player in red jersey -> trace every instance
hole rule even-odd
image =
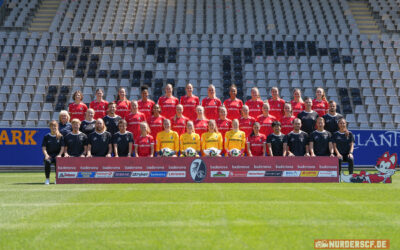
[[[313,101],[312,109],[317,112],[320,117],[321,117],[328,113],[329,107],[329,105],[325,95],[325,92],[323,88],[317,88],[316,91],[316,97]]]
[[[219,117],[216,121],[217,127],[219,132],[221,133],[223,138],[225,138],[225,133],[231,130],[232,128],[232,122],[231,120],[227,118],[227,110],[224,106],[220,106],[222,107],[219,107]]]
[[[211,84],[208,87],[208,97],[205,97],[202,101],[202,105],[204,108],[204,113],[206,118],[210,120],[211,119],[217,120],[218,118],[218,109],[222,104],[219,98],[216,97],[216,93],[215,86]]]
[[[305,106],[304,102],[302,98],[300,89],[296,88],[293,92],[293,100],[290,101],[292,108],[293,116],[297,117],[298,114],[302,112],[305,108]]]
[[[224,101],[224,106],[226,107],[227,111],[227,115],[228,119],[232,120],[235,119],[239,119],[241,115],[240,112],[243,105],[243,101],[237,98],[236,99],[237,92],[237,88],[234,84],[230,86],[230,90],[229,95],[230,93],[230,98]]]
[[[136,138],[134,142],[135,154],[136,157],[153,157],[154,153],[154,138],[150,135],[149,134],[149,128],[147,123],[145,122],[141,122],[140,125],[140,135]]]
[[[164,119],[166,119],[165,117],[161,115],[161,109],[159,105],[157,104],[156,103],[153,107],[153,114],[150,119],[149,124],[151,135],[154,138],[156,138],[156,135],[163,130],[163,123]]]
[[[284,100],[279,97],[279,91],[277,87],[272,87],[271,89],[271,93],[272,99],[271,97],[268,101],[270,105],[270,114],[274,116],[278,120],[280,120],[284,113],[284,110],[285,100]]]
[[[256,118],[260,115],[262,114],[262,107],[264,102],[260,99],[258,87],[253,87],[251,90],[251,99],[248,100],[247,99],[246,104],[249,108],[249,116]]]
[[[266,137],[265,135],[260,133],[260,124],[256,121],[253,125],[253,130],[249,137],[247,139],[247,155],[251,157],[254,156],[265,156],[266,154]]]
[[[154,104],[156,103],[150,99],[148,99],[149,94],[148,90],[148,86],[142,86],[141,89],[141,94],[142,100],[141,98],[138,102],[138,107],[139,111],[145,115],[147,121],[149,121],[151,117]]]
[[[263,114],[261,115],[257,118],[257,122],[259,122],[261,127],[260,129],[260,133],[265,134],[263,135],[267,136],[273,132],[271,125],[273,121],[276,121],[276,118],[273,116],[269,114],[270,106],[268,102],[267,102],[263,104],[263,109],[262,107]]]
[[[108,102],[107,101],[103,99],[103,94],[104,94],[102,89],[97,89],[96,92],[96,99],[90,103],[89,107],[93,109],[95,111],[94,120],[97,120],[98,118],[102,118],[107,115],[108,106]]]
[[[70,120],[77,119],[81,120],[82,122],[85,118],[85,114],[88,108],[87,108],[86,104],[82,102],[83,98],[83,96],[82,92],[78,90],[74,92],[73,97],[74,103],[69,104],[69,109],[68,109],[70,116]]]
[[[145,115],[142,113],[138,111],[138,105],[137,101],[133,100],[131,102],[131,113],[124,119],[127,121],[128,125],[127,130],[133,134],[134,141],[140,134],[140,123],[146,121]]]
[[[284,107],[284,115],[281,119],[281,132],[286,135],[286,134],[290,133],[293,129],[293,121],[296,117],[292,115],[292,108],[290,103],[286,103]]]
[[[179,104],[176,107],[176,114],[172,117],[170,118],[171,122],[171,130],[172,130],[178,133],[179,137],[180,136],[185,133],[186,123],[190,120],[182,114],[184,110],[183,105]]]
[[[130,113],[131,109],[131,102],[127,99],[126,95],[126,91],[125,88],[120,88],[118,92],[118,95],[116,103],[116,114],[122,118],[123,119],[125,119],[128,114]]]
[[[197,96],[193,95],[193,87],[191,83],[188,83],[186,86],[186,95],[181,97],[180,102],[183,106],[183,115],[190,119],[190,120],[194,121],[197,119],[196,108],[199,104],[200,104],[199,99]]]
[[[239,126],[241,131],[245,132],[247,138],[248,137],[249,137],[253,130],[253,125],[256,121],[257,120],[253,117],[249,116],[249,107],[246,105],[245,104],[242,108],[242,116],[239,120]]]
[[[170,117],[171,117],[175,114],[176,110],[176,106],[179,104],[179,100],[175,97],[173,95],[173,88],[171,84],[167,84],[165,88],[165,96],[161,96],[158,101],[157,103],[159,104],[161,109],[163,113],[163,116],[167,118]]]
[[[194,121],[194,125],[196,133],[201,137],[203,133],[207,132],[208,128],[208,122],[209,120],[204,117],[204,108],[200,105],[196,107],[197,119]]]

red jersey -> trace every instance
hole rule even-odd
[[[202,134],[208,131],[208,121],[207,119],[201,120],[197,119],[194,121],[195,133],[199,134],[200,138],[202,135]]]
[[[231,130],[232,126],[232,121],[229,119],[221,120],[223,119],[219,119],[216,121],[217,127],[218,129],[220,133],[221,133],[223,138],[225,138],[225,133]]]
[[[176,132],[177,132],[179,136],[185,133],[186,127],[186,123],[190,120],[187,117],[183,116],[179,118],[178,118],[174,116],[170,118],[171,124],[171,129]]]
[[[183,115],[185,116],[192,121],[194,121],[197,119],[196,108],[200,103],[198,97],[193,95],[190,97],[186,96],[182,96],[180,100],[180,104],[182,104],[184,109],[183,110]]]
[[[316,111],[320,117],[324,116],[327,112],[328,108],[329,110],[329,105],[327,101],[323,100],[319,101],[315,99],[313,101],[312,110]]]
[[[284,114],[284,110],[285,100],[278,98],[277,100],[273,100],[272,98],[268,100],[270,106],[270,110],[269,113],[274,116],[278,120],[282,119],[281,118]]]
[[[127,122],[127,130],[131,132],[133,135],[134,139],[136,139],[140,134],[140,123],[144,121],[146,121],[145,115],[143,113],[139,112],[138,112],[135,114],[131,113],[125,118]]]
[[[226,107],[227,111],[227,118],[232,120],[235,119],[239,119],[241,116],[241,111],[243,104],[243,103],[240,99],[236,98],[237,99],[233,100],[230,98],[224,101],[224,106]]]
[[[135,141],[134,145],[136,146],[137,144],[138,148],[138,155],[141,157],[146,157],[151,155],[151,146],[152,144],[154,148],[154,140],[152,136],[151,135],[143,136],[140,135]]]
[[[89,106],[91,108],[95,111],[94,119],[97,120],[97,119],[105,117],[107,115],[108,103],[108,102],[104,100],[100,102],[99,102],[95,100],[91,102]]]
[[[130,114],[131,110],[131,102],[128,100],[124,101],[117,101],[116,104],[116,112],[114,112],[122,118],[122,119],[126,119],[126,116]]]
[[[253,130],[253,126],[256,121],[257,120],[253,117],[249,116],[250,117],[246,118],[241,117],[239,120],[239,126],[241,131],[245,132],[247,138],[248,137],[249,137]]]
[[[283,116],[281,119],[281,133],[285,134],[286,135],[292,131],[293,129],[293,123],[292,125],[293,120],[297,117],[293,116],[289,117]]]
[[[262,109],[264,102],[260,99],[258,99],[255,101],[251,99],[245,103],[249,108],[249,116],[256,118],[257,117],[262,114]]]
[[[259,134],[258,136],[252,135],[254,136],[249,136],[247,139],[247,141],[250,145],[250,152],[251,152],[253,156],[264,156],[264,152],[263,150],[266,140],[266,136],[263,134]]]
[[[222,104],[219,98],[214,98],[212,99],[208,97],[205,97],[202,101],[202,106],[204,107],[205,113],[206,118],[210,120],[212,119],[217,120],[219,115],[218,110],[218,109]]]
[[[297,117],[298,114],[302,112],[305,108],[304,102],[295,102],[293,99],[291,102],[293,116]]]
[[[82,102],[78,104],[74,103],[69,104],[69,113],[71,122],[74,119],[78,119],[81,121],[85,120],[85,114],[88,108],[87,109],[87,105]]]
[[[260,115],[257,119],[257,122],[259,122],[261,127],[260,128],[260,133],[265,135],[266,136],[267,136],[273,132],[272,127],[272,122],[276,120],[277,119],[273,116],[269,114],[266,118],[264,115]]]
[[[156,138],[157,133],[161,132],[163,129],[163,122],[165,118],[164,116],[160,116],[158,117],[152,116],[148,122],[149,123],[149,127],[151,131],[151,136],[154,138]]]
[[[171,96],[173,97],[168,98],[165,96],[161,96],[158,101],[158,103],[160,106],[162,113],[163,116],[166,117],[171,117],[175,115],[176,111],[176,107],[179,103],[179,100],[175,97]]]
[[[138,101],[138,110],[145,115],[147,121],[149,121],[152,115],[152,110],[155,103],[152,100],[148,99],[147,101],[143,101],[142,99]]]

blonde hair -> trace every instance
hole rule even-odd
[[[191,124],[192,126],[192,132],[195,133],[195,127],[193,121],[189,120],[186,124],[186,129],[185,127],[187,133],[187,128],[188,124]]]
[[[293,95],[295,92],[299,92],[299,101],[300,103],[304,103],[304,99],[303,101],[301,91],[299,88],[295,88],[293,91]]]
[[[55,120],[53,120],[49,122],[49,128],[51,125],[55,125],[56,127],[56,138],[59,139],[63,136],[62,135],[59,131],[59,126],[57,121]]]
[[[315,90],[318,91],[316,90],[321,90],[322,92],[322,100],[327,101],[324,89],[321,87],[319,87]]]
[[[70,117],[69,112],[65,110],[61,110],[59,114],[59,122],[61,122],[61,117],[62,115],[66,115],[67,117],[67,122],[70,122]]]
[[[147,135],[148,133],[149,135],[151,131],[149,126],[147,122],[142,122],[138,125],[140,126],[144,125],[146,128]]]
[[[212,132],[219,133],[216,122],[214,119],[212,119],[208,121],[208,125],[207,129],[209,129],[210,126],[209,126],[211,123],[214,124],[214,131]]]
[[[76,123],[81,124],[81,121],[79,119],[75,118],[71,121],[71,124],[75,124]]]

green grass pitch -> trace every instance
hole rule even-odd
[[[391,249],[400,249],[400,174],[394,175],[393,184],[348,184],[342,183],[318,184],[137,184],[43,185],[44,173],[0,173],[0,249],[209,249],[313,249],[314,239],[390,239]]]

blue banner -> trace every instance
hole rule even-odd
[[[7,166],[18,165],[16,166],[28,165],[26,166],[37,165],[43,165],[43,159],[44,157],[41,148],[42,141],[44,137],[50,130],[47,128],[26,128],[22,129],[16,128],[0,128],[0,165]]]
[[[392,130],[351,130],[355,137],[354,154],[355,166],[375,166],[378,159],[380,157],[387,151],[391,154],[395,153],[400,154],[400,131]]]
[[[43,165],[43,155],[41,149],[41,144],[44,136],[49,132],[49,128],[28,128],[22,129],[0,128],[0,165],[4,166],[23,165],[30,166],[39,165]],[[384,152],[397,153],[400,155],[400,131],[389,130],[352,130],[355,137],[355,147],[354,151],[355,165],[358,166],[374,166],[377,160]]]

